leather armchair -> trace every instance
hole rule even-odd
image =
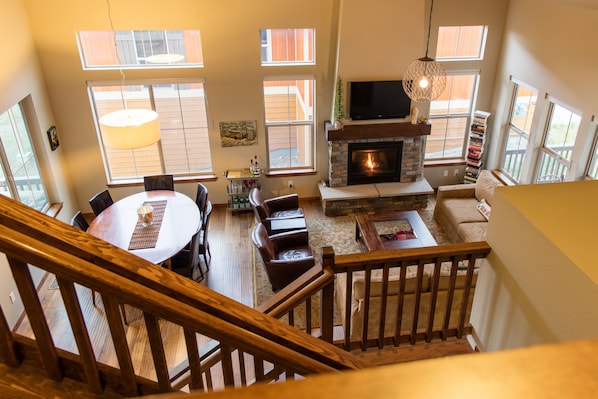
[[[293,231],[269,236],[268,232],[262,223],[258,223],[255,227],[252,233],[252,240],[264,264],[269,281],[275,291],[283,288],[315,265],[315,261],[311,247],[308,243],[308,233],[306,229]]]
[[[271,219],[304,217],[304,212],[299,206],[299,198],[297,194],[292,194],[276,197],[269,199],[263,199],[260,189],[254,188],[250,192],[248,198],[258,222],[264,223],[269,232],[269,220]]]

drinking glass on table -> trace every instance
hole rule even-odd
[[[153,208],[151,205],[147,204],[142,204],[137,210],[138,218],[144,227],[148,227],[152,224],[153,216]]]

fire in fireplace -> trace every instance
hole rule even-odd
[[[402,147],[403,141],[395,142],[379,142],[357,143],[349,143],[348,154],[348,185],[387,182],[395,182],[400,181],[401,173]]]

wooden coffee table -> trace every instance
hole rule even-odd
[[[437,244],[430,232],[417,212],[418,211],[403,211],[378,214],[359,214],[355,216],[356,222],[356,240],[360,243],[363,252],[388,249],[413,248],[417,247],[434,246]],[[402,231],[385,231],[383,235],[377,230],[376,225],[378,222],[392,222],[393,221],[403,221],[396,224],[402,226]],[[382,223],[378,225],[382,228]]]

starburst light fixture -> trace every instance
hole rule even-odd
[[[434,100],[440,96],[444,90],[446,83],[446,73],[443,66],[438,62],[428,56],[432,19],[432,13],[434,0],[431,0],[425,56],[414,61],[409,65],[403,76],[402,83],[406,94],[414,101],[421,103],[425,103]]]

